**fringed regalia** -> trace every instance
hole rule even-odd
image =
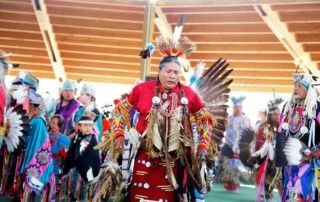
[[[21,161],[21,156],[25,147],[24,140],[23,142],[22,137],[27,135],[25,130],[29,129],[30,125],[28,124],[29,118],[26,114],[27,112],[22,105],[16,104],[16,100],[11,101],[11,97],[5,85],[5,70],[12,68],[19,67],[19,64],[10,64],[7,59],[13,53],[7,54],[0,50],[0,171],[1,189],[3,196],[9,197],[12,196],[18,199],[18,190],[19,188],[17,180],[19,175],[19,169]],[[16,95],[20,94],[16,91]]]
[[[67,199],[66,194],[66,177],[62,178],[64,164],[67,154],[68,149],[70,145],[70,139],[66,136],[60,133],[53,135],[52,135],[48,133],[50,139],[52,155],[53,158],[54,170],[56,185],[56,194],[59,194],[59,200],[66,199]],[[64,188],[63,190],[60,188]]]
[[[112,139],[124,134],[123,133],[125,126],[130,124],[130,115],[133,109],[137,109],[139,116],[135,129],[140,137],[141,145],[132,161],[133,166],[130,171],[132,175],[129,189],[130,201],[138,201],[142,199],[155,200],[163,200],[174,201],[177,194],[185,194],[188,186],[199,184],[199,167],[197,159],[195,155],[195,151],[189,118],[189,113],[195,114],[199,131],[205,132],[198,147],[207,149],[212,131],[213,118],[205,109],[199,97],[188,87],[181,85],[181,89],[177,86],[169,92],[165,92],[159,84],[155,81],[148,81],[137,86],[133,89],[131,94],[117,106],[117,110],[113,124],[113,134],[108,137]],[[154,105],[151,101],[154,95],[161,99],[159,105]],[[183,97],[187,98],[189,102],[187,105],[183,105],[180,100]],[[106,144],[104,149],[110,146]]]
[[[312,201],[318,198],[315,194],[317,189],[319,190],[320,186],[319,179],[319,173],[320,163],[319,159],[314,159],[312,153],[319,149],[320,137],[320,102],[314,86],[315,82],[315,78],[307,74],[296,74],[294,80],[295,85],[302,85],[307,91],[307,97],[303,100],[296,100],[293,95],[290,101],[286,103],[279,120],[280,122],[278,132],[279,139],[283,139],[284,147],[279,148],[277,141],[277,145],[280,155],[277,152],[277,157],[284,153],[285,158],[282,165],[276,165],[279,166],[284,166],[284,191],[282,197],[282,201]]]
[[[42,198],[47,199],[51,198],[50,194],[54,193],[55,187],[55,179],[53,171],[54,166],[52,157],[50,140],[47,134],[46,129],[46,125],[45,121],[43,117],[35,117],[30,121],[31,129],[27,131],[30,137],[26,139],[26,145],[27,145],[25,154],[23,158],[22,164],[20,168],[20,173],[22,174],[23,178],[22,194],[21,197],[26,202],[33,200],[34,192],[37,196],[43,193]]]
[[[110,152],[110,160],[105,162],[99,176],[95,181],[101,189],[96,195],[95,200],[115,195],[115,201],[127,200],[132,202],[143,200],[166,201],[178,201],[186,196],[191,201],[195,201],[194,188],[202,193],[206,193],[208,189],[208,180],[206,159],[213,160],[218,150],[218,145],[221,141],[225,128],[226,112],[227,108],[225,104],[229,97],[231,80],[224,82],[225,78],[231,73],[233,69],[225,71],[228,65],[221,58],[212,65],[206,73],[202,75],[203,63],[196,68],[195,75],[190,78],[190,85],[195,91],[179,83],[170,90],[165,91],[162,87],[160,81],[148,81],[135,86],[130,94],[117,105],[114,112],[110,135],[97,147]],[[172,39],[161,36],[156,38],[159,51],[166,57],[177,57],[190,53],[196,46],[186,37],[181,37],[181,33],[186,16],[180,16]],[[121,184],[122,175],[117,166],[119,154],[119,148],[115,149],[114,142],[119,136],[126,136],[129,140],[130,144],[125,143],[125,149],[130,157],[122,156],[129,159],[129,164],[122,164],[122,170],[128,170],[129,176],[127,182]],[[147,49],[140,53],[142,58],[148,58],[155,48],[153,45],[147,44]],[[187,65],[183,67],[188,72]]]
[[[243,164],[242,163],[239,157],[239,141],[242,135],[243,130],[251,127],[249,119],[243,114],[235,118],[232,114],[228,118],[228,125],[226,131],[225,142],[225,146],[223,147],[229,147],[231,150],[232,154],[228,157],[223,157],[227,160],[224,161],[224,172],[223,176],[225,176],[226,177],[228,182],[237,183],[235,184],[240,184],[240,177],[243,177],[244,179],[248,178],[246,171],[247,171]],[[228,156],[224,154],[224,149],[222,152],[223,155]]]
[[[263,201],[273,201],[273,197],[272,192],[275,185],[278,184],[278,180],[280,172],[280,170],[277,171],[275,165],[275,153],[276,133],[278,126],[278,118],[280,111],[278,107],[283,101],[283,99],[279,97],[277,99],[276,97],[268,102],[268,112],[267,121],[263,122],[259,126],[256,130],[256,135],[253,130],[249,129],[243,130],[239,145],[240,149],[240,158],[244,165],[252,169],[255,167],[257,168],[257,173],[255,182],[258,188],[258,202]],[[255,142],[254,147],[255,152],[251,155],[252,145],[253,142]]]

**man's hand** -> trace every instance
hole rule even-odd
[[[124,136],[120,136],[116,138],[114,143],[115,151],[121,154],[124,152],[124,147],[123,149],[124,145]]]

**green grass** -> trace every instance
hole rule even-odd
[[[223,183],[214,183],[211,192],[209,192],[206,196],[206,202],[255,202],[257,199],[257,190],[254,188],[249,187],[245,186],[240,186],[239,188],[239,192],[238,194],[228,193],[223,187]],[[274,191],[274,200],[277,202],[281,202],[280,197],[278,193]],[[11,200],[3,198],[0,198],[0,202],[8,202]]]
[[[225,190],[223,186],[223,183],[214,183],[211,192],[208,193],[206,197],[206,201],[209,202],[216,202],[214,201],[221,202],[255,202],[257,199],[257,190],[251,186],[249,187],[244,187],[242,184],[239,188],[239,193],[237,194],[230,193]],[[274,195],[274,199],[276,202],[281,201],[281,199],[279,195],[279,193],[274,191],[273,193]]]

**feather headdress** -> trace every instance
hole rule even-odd
[[[19,67],[19,64],[14,64],[9,62],[8,58],[16,52],[14,51],[12,52],[7,54],[2,50],[0,50],[0,64],[4,66],[3,67],[7,69],[10,68],[15,68]]]
[[[186,20],[186,16],[182,14],[179,18],[172,37],[166,37],[161,35],[158,37],[156,39],[157,46],[161,54],[165,57],[170,56],[174,57],[178,57],[189,54],[196,49],[196,45],[187,37],[185,36],[181,36],[182,31]],[[151,44],[149,42],[146,46],[146,49],[140,52],[140,56],[144,59],[145,59],[151,55],[155,47]]]
[[[271,100],[267,103],[268,107],[268,113],[271,114],[275,112],[276,112],[277,109],[278,113],[279,115],[280,113],[279,105],[284,101],[284,99],[280,97],[276,97],[272,100]]]

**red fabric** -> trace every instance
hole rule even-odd
[[[145,199],[159,201],[161,198],[164,202],[167,199],[169,202],[174,201],[174,195],[175,197],[174,191],[165,191],[158,186],[170,185],[169,181],[165,178],[166,174],[166,167],[158,164],[162,162],[161,158],[150,159],[145,150],[142,150],[138,155],[135,161],[135,165],[133,174],[132,181],[129,192],[130,194],[130,202],[138,202],[141,200],[135,197],[138,195],[143,196]],[[177,176],[177,165],[178,161],[175,161],[175,165],[173,168],[174,175]],[[137,175],[138,171],[147,172],[145,175]],[[146,164],[150,161],[151,166],[147,168]],[[145,183],[148,183],[149,189],[144,187]],[[139,187],[139,183],[141,183],[141,187]],[[184,183],[186,181],[184,178]]]
[[[174,201],[174,191],[166,191],[157,186],[165,186],[170,184],[167,178],[165,178],[166,174],[166,167],[158,164],[162,162],[161,158],[150,159],[145,150],[142,150],[135,159],[134,169],[130,189],[130,201],[135,202],[140,201],[141,198],[151,200],[159,201],[160,199],[170,201],[168,202]],[[157,81],[148,81],[138,85],[133,88],[131,93],[127,97],[128,102],[134,107],[131,108],[136,109],[141,113],[136,128],[138,132],[142,134],[146,129],[148,122],[147,116],[152,106],[152,100],[157,83]],[[181,85],[184,92],[189,102],[187,106],[189,113],[193,114],[200,110],[204,105],[199,97],[191,88]],[[172,92],[179,94],[180,90],[178,85],[169,92],[166,92],[168,95]],[[174,175],[177,176],[177,167],[178,159],[173,168]],[[149,162],[151,163],[151,168],[145,165]],[[149,184],[149,188],[144,187],[145,183]],[[161,94],[164,91],[159,84]],[[186,183],[186,178],[184,178],[182,183]],[[172,188],[170,185],[168,188]],[[144,161],[144,164],[141,162]]]
[[[105,117],[102,121],[103,131],[102,129],[103,133],[110,129],[111,125],[111,119],[105,119]]]
[[[266,158],[262,161],[264,162],[260,165],[256,178],[256,184],[259,185],[260,183],[261,178],[264,173],[263,173],[266,162]]]
[[[255,151],[258,151],[265,142],[266,140],[266,138],[263,132],[264,128],[260,127],[257,134],[256,140]]]
[[[3,120],[4,108],[6,104],[6,96],[4,87],[1,83],[0,86],[0,126],[2,126]]]
[[[146,118],[151,108],[152,104],[152,100],[157,83],[157,81],[148,81],[140,84],[134,87],[132,91],[128,96],[128,100],[133,106],[133,107],[138,109],[140,113],[140,117],[136,128],[138,132],[143,133],[145,130],[147,126],[147,122]],[[204,105],[198,95],[190,88],[186,86],[182,85],[181,85],[189,102],[188,105],[188,109],[190,113],[194,113],[198,111],[200,109],[204,107]],[[178,93],[178,95],[180,90],[178,86],[178,84],[176,87],[171,90],[171,92],[174,92]],[[164,91],[161,86],[160,84],[160,92],[164,92]],[[167,92],[167,94],[170,94],[170,92]]]

